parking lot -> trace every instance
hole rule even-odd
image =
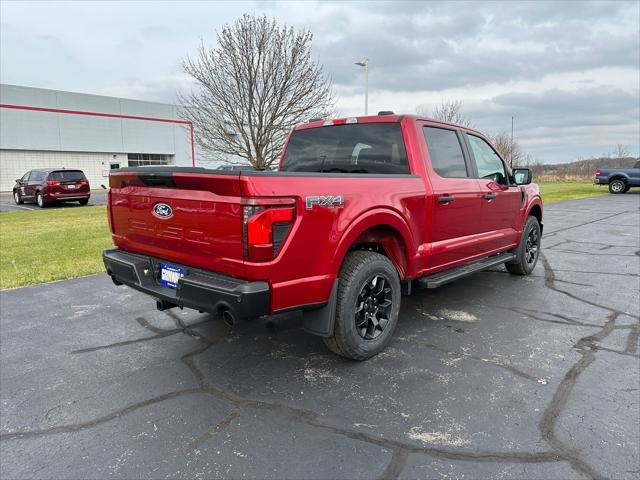
[[[39,210],[39,207],[34,203],[24,203],[19,205],[15,204],[11,192],[4,192],[0,194],[0,212],[13,211],[35,210]],[[105,205],[106,203],[107,195],[106,190],[91,190],[91,197],[88,205]],[[79,202],[62,202],[47,206],[47,208],[67,208],[80,207]]]
[[[532,277],[514,277],[500,267],[435,290],[419,291],[405,298],[393,343],[384,353],[366,362],[348,362],[328,352],[320,339],[297,330],[272,328],[254,322],[232,330],[216,318],[192,311],[156,311],[154,301],[130,289],[113,285],[105,274],[2,292],[0,412],[1,478],[175,478],[525,478],[637,478],[640,473],[640,297],[640,194],[631,192],[549,205],[546,209],[543,254]]]

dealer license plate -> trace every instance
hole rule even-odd
[[[179,278],[184,277],[184,268],[177,267],[170,265],[165,264],[161,264],[161,271],[160,280],[162,284],[171,288],[176,288]]]

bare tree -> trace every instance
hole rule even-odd
[[[628,151],[627,147],[621,144],[617,144],[616,147],[615,154],[614,152],[615,158],[620,159],[626,158],[630,156],[629,149]]]
[[[295,125],[317,116],[323,116],[332,109],[334,101],[330,83],[320,64],[311,58],[312,34],[307,30],[296,30],[285,25],[281,27],[272,19],[245,14],[232,25],[225,25],[217,35],[218,46],[211,48],[201,46],[195,59],[187,58],[183,63],[184,71],[195,80],[198,89],[185,96],[180,96],[183,118],[193,122],[196,141],[204,151],[224,160],[230,156],[240,157],[257,169],[267,169],[278,160],[287,135]]]
[[[507,162],[514,167],[522,165],[526,158],[521,147],[516,139],[512,141],[510,133],[502,132],[492,135],[488,135],[491,142],[505,160]]]
[[[433,108],[429,114],[427,108],[423,106],[419,106],[416,110],[418,114],[432,117],[432,118],[468,127],[472,126],[469,118],[463,114],[462,107],[462,102],[459,100],[452,100],[444,101],[444,99],[441,103]]]

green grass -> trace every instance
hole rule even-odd
[[[107,219],[105,206],[82,207],[12,212],[0,212],[0,289],[6,289],[99,273],[104,269],[101,256],[102,250],[112,245]],[[589,183],[564,181],[539,183],[544,204],[567,200],[583,198],[608,193],[607,187],[599,187]]]
[[[104,269],[101,256],[102,250],[112,245],[107,219],[105,206],[68,208],[13,212],[0,212],[0,289],[6,289],[99,273]]]
[[[598,186],[588,182],[570,181],[561,181],[557,182],[539,182],[543,203],[548,204],[561,201],[579,199],[604,194],[608,194],[608,190],[606,186]]]

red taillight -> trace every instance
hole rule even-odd
[[[52,186],[56,185],[60,185],[61,182],[56,180],[49,180],[48,182],[47,180],[47,185]]]
[[[108,218],[109,228],[112,233],[115,233],[113,223],[112,215],[111,198],[111,188],[107,188],[107,214]]]
[[[600,176],[601,173],[599,168],[597,169],[596,170],[595,175],[598,176]]]
[[[81,184],[89,184],[88,180],[86,179],[82,179],[78,182]]]
[[[287,235],[293,222],[295,214],[293,206],[277,206],[245,205],[243,212],[244,216],[245,238],[246,245],[245,256],[248,261],[268,261],[273,259],[277,254],[280,247]]]

